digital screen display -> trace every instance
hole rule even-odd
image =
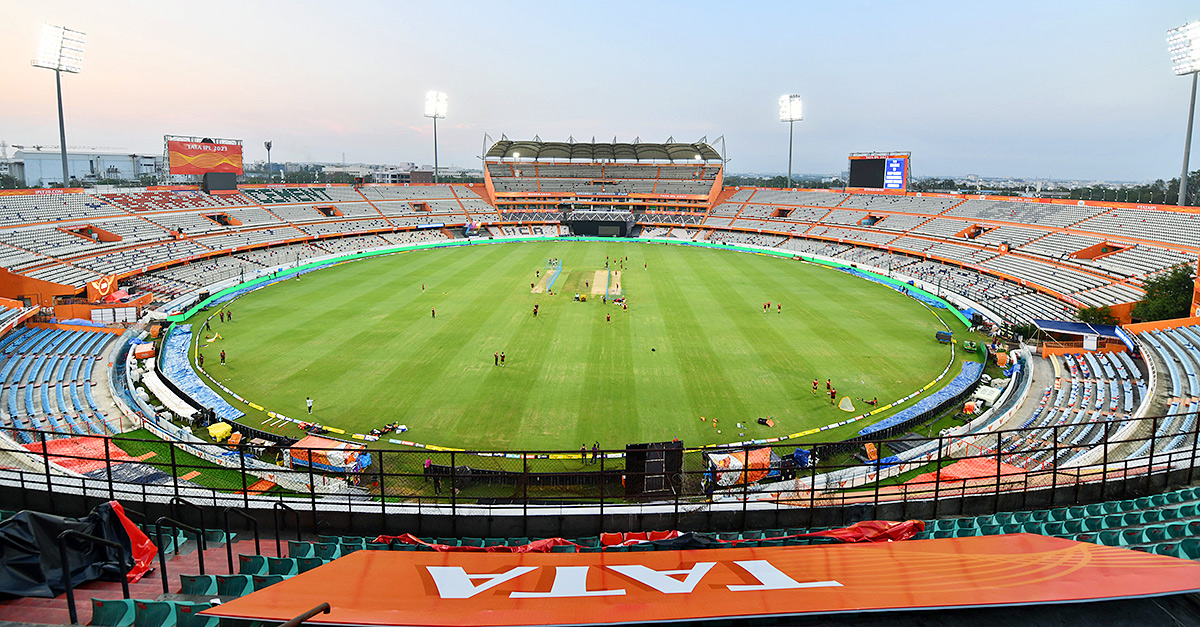
[[[879,189],[883,188],[884,178],[885,158],[852,158],[850,162],[849,178],[848,187],[873,188]]]
[[[857,157],[851,156],[850,163],[848,187],[874,189],[905,190],[908,177],[907,166],[908,158],[884,156],[874,157]]]
[[[201,175],[209,172],[228,173],[240,175],[244,173],[243,164],[242,145],[215,143],[210,141],[194,142],[172,140],[167,142],[169,171],[173,175]]]

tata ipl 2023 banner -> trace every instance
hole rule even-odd
[[[167,141],[170,175],[201,175],[212,172],[223,173],[243,174],[242,146],[235,144],[181,141]]]

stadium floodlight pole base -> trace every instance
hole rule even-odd
[[[67,151],[67,146],[65,138],[65,128],[62,99],[61,80],[61,70],[55,69],[58,117],[60,136],[60,152],[63,178],[61,187],[66,188],[69,182],[69,175]],[[1194,105],[1194,87],[1193,89],[1193,107]],[[1189,123],[1189,137],[1190,135],[1190,121]]]
[[[787,187],[792,189],[792,161],[793,149],[794,127],[794,119],[789,122],[789,155],[788,168]]]
[[[1182,207],[1187,205],[1186,196],[1190,150],[1192,139],[1194,116],[1196,100],[1197,86],[1197,80],[1200,76],[1200,72],[1192,72],[1193,78],[1185,143],[1183,164],[1177,205]],[[60,97],[60,121],[61,119],[61,95]]]

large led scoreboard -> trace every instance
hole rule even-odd
[[[848,187],[856,188],[906,191],[909,183],[911,153],[852,153],[849,157],[849,176]]]

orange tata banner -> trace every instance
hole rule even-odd
[[[242,146],[235,144],[180,141],[167,141],[170,174],[176,175],[189,175],[204,174],[209,172],[243,174]]]
[[[593,625],[799,615],[857,611],[898,610],[1051,603],[1151,596],[1200,590],[1200,562],[1037,535],[1011,535],[862,544],[640,552],[568,553],[488,553],[359,551],[256,592],[203,611],[204,615],[282,623],[300,610],[327,601],[332,611],[306,621],[315,625],[407,625],[438,626]]]

